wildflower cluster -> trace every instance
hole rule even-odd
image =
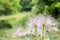
[[[57,28],[57,23],[54,18],[51,15],[48,15],[48,14],[35,15],[29,18],[27,22],[27,28],[25,30],[24,29],[19,30],[19,33],[21,37],[22,35],[26,35],[26,34],[36,34],[37,35],[37,34],[43,38],[42,40],[45,40],[45,38],[44,37],[46,36],[46,32],[49,32],[51,31],[54,30],[54,31],[57,31],[59,29]],[[24,30],[23,32],[22,30]],[[21,31],[22,31],[22,32]],[[18,34],[18,33],[17,34]],[[36,39],[37,40],[37,39]],[[48,39],[47,40],[48,40]]]

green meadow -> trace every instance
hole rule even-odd
[[[21,24],[23,27],[24,28],[28,28],[26,27],[27,25],[26,26],[27,22],[26,24],[27,20],[30,20],[28,18],[35,15],[46,14],[48,14],[52,16],[55,20],[56,22],[57,20],[58,25],[57,23],[57,27],[59,30],[58,31],[53,33],[53,31],[49,32],[48,33],[48,34],[50,38],[50,40],[60,40],[60,0],[0,0],[0,40],[29,40],[25,38],[31,38],[32,40],[36,40],[36,39],[40,40],[41,37],[39,35],[38,37],[36,33],[36,35],[28,34],[25,36],[23,36],[19,37],[21,36],[13,38],[12,35],[13,37],[12,33],[13,33],[17,30],[15,29],[20,27]]]

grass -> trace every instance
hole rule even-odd
[[[15,30],[11,29],[0,29],[0,40],[25,40],[25,39],[24,35],[23,37],[12,38],[11,35],[12,37],[12,32]],[[58,32],[57,33],[56,31],[55,36],[51,33],[49,33],[49,34],[51,38],[51,40],[55,39],[56,40],[60,40],[60,31]],[[33,38],[35,37],[33,36],[32,34]],[[53,38],[53,36],[54,36],[54,37]]]
[[[27,12],[22,12],[24,13],[21,13],[13,15],[1,16],[0,17],[0,22],[1,20],[5,20],[10,21],[8,22],[15,26],[21,23],[23,24],[23,23],[26,19],[27,17],[31,15],[31,13],[29,12],[25,13]],[[25,38],[24,37],[18,38],[14,38],[10,37],[12,36],[13,29],[7,29],[3,28],[2,30],[0,27],[0,40],[24,40]]]
[[[1,16],[0,17],[0,21],[3,20],[7,20],[10,25],[12,25],[12,27],[16,27],[17,25],[22,24],[22,25],[25,24],[26,19],[27,21],[27,16],[28,18],[31,14],[31,12],[26,12],[28,13],[24,12],[21,12],[23,13],[20,13],[13,15]]]
[[[24,12],[12,15],[2,16],[0,16],[0,20],[7,20],[14,19],[26,16],[30,15],[30,12],[25,13],[27,12],[23,13]]]
[[[12,35],[13,29],[0,29],[0,40],[23,40],[24,38],[25,37],[19,38],[12,38]]]

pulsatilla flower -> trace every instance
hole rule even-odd
[[[57,31],[58,30],[57,26],[57,22],[55,20],[52,16],[47,14],[48,15],[45,14],[41,14],[43,15],[35,15],[29,18],[28,22],[27,23],[27,27],[30,28],[34,29],[35,30],[35,34],[38,35],[36,34],[41,35],[42,39],[43,40],[45,40],[46,34],[46,30],[47,31],[49,32],[53,30]],[[37,40],[37,38],[35,39]],[[46,38],[48,40],[50,39],[48,39]]]
[[[52,29],[56,31],[58,30],[57,26],[57,22],[55,20],[52,16],[47,14],[48,15],[42,14],[40,15],[35,15],[29,18],[27,24],[28,27],[32,27],[33,29],[34,25],[35,25],[40,28],[42,28],[43,23],[44,24],[46,29],[46,30],[51,31]]]
[[[25,36],[27,34],[35,34],[33,33],[40,35],[38,36],[43,36],[43,38],[46,33],[43,31],[45,30],[49,32],[53,30],[57,31],[58,30],[57,25],[58,24],[52,16],[47,14],[48,15],[44,14],[40,14],[42,15],[35,15],[29,18],[27,22],[27,28],[25,29],[21,28],[17,28],[17,30],[14,34],[14,38],[16,36]],[[45,29],[42,28],[45,27]],[[50,38],[46,39],[48,40]],[[37,39],[36,38],[36,40],[37,40]],[[43,40],[43,39],[42,38],[42,40]]]

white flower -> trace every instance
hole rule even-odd
[[[13,37],[24,36],[27,34],[34,34],[35,32],[34,26],[36,25],[37,27],[37,31],[38,35],[41,35],[42,37],[42,32],[43,28],[42,30],[42,24],[45,24],[46,30],[50,32],[52,29],[56,31],[58,30],[57,25],[57,23],[54,18],[50,15],[46,15],[42,14],[44,15],[37,15],[30,17],[28,21],[27,22],[27,28],[25,29],[21,27],[18,27],[14,33],[13,32]],[[49,40],[49,39],[48,38],[48,40]]]
[[[30,27],[32,28],[27,28],[26,30],[27,34],[34,34],[35,32],[35,31],[34,27]],[[42,35],[42,29],[41,28],[37,28],[38,35]]]
[[[45,24],[46,28],[46,30],[51,31],[52,29],[53,28],[57,27],[57,23],[54,18],[50,15],[47,15],[43,14],[41,15],[37,15],[30,17],[27,23],[27,27],[34,27],[35,24],[36,26],[42,28],[42,24]],[[54,29],[54,30],[55,30],[56,29]]]
[[[16,37],[25,36],[26,34],[25,29],[21,27],[19,27],[14,30],[16,31],[12,33],[12,37],[15,38]]]
[[[12,36],[13,38],[17,37],[26,36],[28,34],[34,34],[35,32],[34,27],[27,28],[25,29],[21,27],[18,27],[15,32],[13,32]],[[36,28],[39,30],[37,30],[39,35],[42,35],[42,30],[40,28]]]
[[[34,32],[35,32],[33,27],[31,28],[32,27],[28,28],[27,28],[25,32],[28,34],[34,34]]]
[[[26,40],[30,40],[32,39],[27,37]]]

